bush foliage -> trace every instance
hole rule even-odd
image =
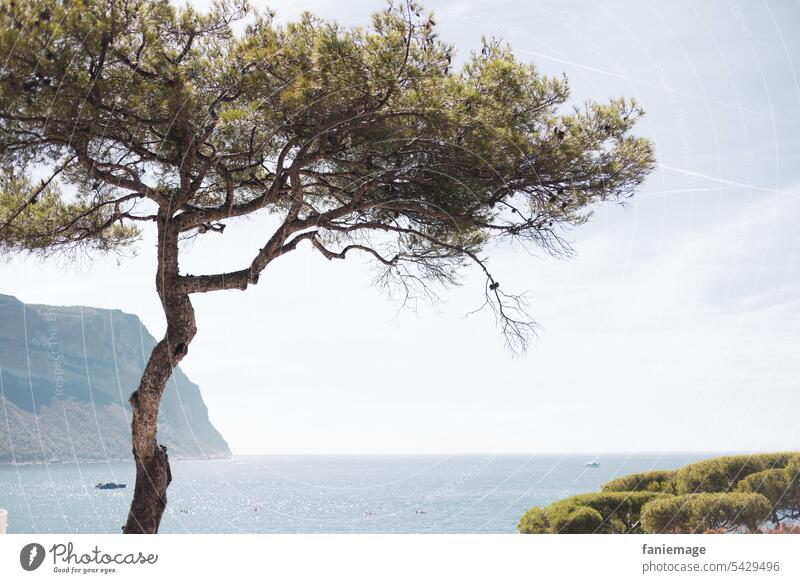
[[[759,531],[768,523],[780,530],[784,521],[800,519],[800,455],[796,451],[751,455],[724,456],[693,463],[677,470],[657,470],[626,475],[606,482],[601,487],[601,492],[576,495],[545,506],[532,508],[523,515],[518,526],[520,533],[678,533]]]
[[[642,491],[663,492],[672,492],[672,482],[677,471],[663,470],[654,470],[652,471],[631,474],[608,481],[601,486],[601,491],[608,492]]]
[[[737,493],[706,493],[671,496],[652,501],[643,508],[641,514],[642,530],[646,533],[700,533],[711,530],[728,532],[745,529],[755,531],[761,523],[768,519],[772,508],[768,499],[761,494],[736,492]]]
[[[544,507],[534,507],[523,516],[518,526],[519,531],[526,534],[563,533],[624,533],[639,532],[639,517],[642,507],[648,502],[665,495],[657,492],[602,492],[576,495]]]
[[[800,456],[795,456],[785,468],[769,469],[749,475],[740,481],[737,486],[738,491],[748,493],[757,493],[763,495],[769,500],[772,509],[771,522],[778,524],[787,519],[794,520],[800,518]]]
[[[792,452],[750,455],[725,456],[697,462],[686,466],[677,471],[674,481],[676,493],[681,494],[688,494],[706,492],[720,492],[733,491],[739,482],[749,475],[766,470],[786,467],[791,458],[796,454]]]

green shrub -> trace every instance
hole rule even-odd
[[[739,482],[737,486],[737,491],[763,494],[768,499],[772,507],[772,522],[777,524],[786,519],[795,519],[800,518],[800,456],[795,456],[789,462],[786,468],[767,470],[749,475]]]
[[[617,533],[735,531],[746,528],[753,530],[768,519],[777,524],[786,519],[800,519],[800,452],[780,452],[763,454],[727,456],[700,461],[676,470],[658,470],[631,474],[603,483],[600,493],[581,494],[552,503],[548,506],[531,508],[520,520],[518,528],[521,533]]]
[[[671,492],[672,488],[672,481],[675,477],[676,471],[672,470],[655,470],[651,471],[636,473],[626,475],[609,481],[601,485],[601,491],[606,492],[625,492],[640,491],[663,492]]]
[[[674,479],[675,493],[680,494],[687,494],[709,492],[730,492],[735,490],[738,483],[748,475],[766,470],[786,467],[791,458],[798,454],[791,452],[750,455],[727,456],[705,460],[688,465],[677,471]]]
[[[588,506],[583,506],[574,510],[568,514],[560,514],[552,518],[551,525],[553,532],[564,534],[581,534],[594,533],[601,529],[604,521],[603,516],[596,510]]]
[[[526,512],[519,521],[518,528],[518,532],[525,534],[542,534],[551,533],[549,520],[545,508],[539,507],[533,507]]]
[[[777,468],[754,473],[747,476],[740,481],[737,486],[737,491],[747,493],[758,493],[764,495],[769,501],[771,505],[776,506],[780,504],[782,499],[787,492],[787,485],[785,469]]]
[[[641,510],[641,528],[644,533],[660,533],[689,532],[691,521],[691,510],[687,502],[688,495],[661,498],[647,503]]]
[[[640,532],[639,519],[642,505],[666,494],[655,492],[602,492],[576,495],[554,503],[546,507],[535,507],[526,512],[518,524],[518,530],[522,533],[529,534],[552,533],[623,533]],[[595,512],[585,512],[585,507]]]
[[[701,493],[661,498],[645,504],[641,512],[642,529],[647,533],[695,533],[709,531],[733,531],[745,528],[754,531],[759,525],[770,517],[771,507],[769,500],[763,495],[755,493],[734,492],[736,493]]]
[[[787,465],[784,469],[786,476],[787,481],[791,483],[796,483],[800,478],[800,454],[799,454],[792,457],[789,461]]]

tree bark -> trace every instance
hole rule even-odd
[[[127,520],[122,532],[129,534],[157,534],[167,502],[167,489],[171,481],[171,472],[166,447],[157,443],[157,422],[161,398],[173,370],[188,352],[188,347],[196,333],[194,312],[188,293],[177,291],[178,265],[178,233],[167,216],[160,216],[158,223],[159,238],[158,269],[156,285],[167,322],[167,330],[165,335],[152,351],[137,389],[129,399],[132,410],[131,429],[134,461],[136,465],[136,479],[133,496]]]

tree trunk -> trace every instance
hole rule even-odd
[[[161,398],[173,370],[188,352],[188,347],[196,332],[194,311],[188,294],[175,292],[174,280],[178,275],[178,252],[177,233],[169,224],[168,219],[159,219],[159,242],[158,271],[156,285],[167,322],[167,330],[165,336],[154,348],[150,356],[137,389],[129,399],[132,410],[131,430],[134,460],[136,465],[136,479],[133,497],[128,516],[123,532],[127,534],[157,534],[167,501],[166,491],[171,481],[171,474],[166,447],[157,443],[157,422]]]

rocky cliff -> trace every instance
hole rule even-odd
[[[24,304],[12,296],[0,294],[0,462],[24,462],[131,459],[129,395],[137,386],[145,361],[156,341],[136,316],[119,311],[82,307],[61,307]],[[215,458],[231,456],[228,445],[210,421],[198,387],[178,368],[170,380],[162,402],[159,424],[159,442],[167,446],[170,457]]]

